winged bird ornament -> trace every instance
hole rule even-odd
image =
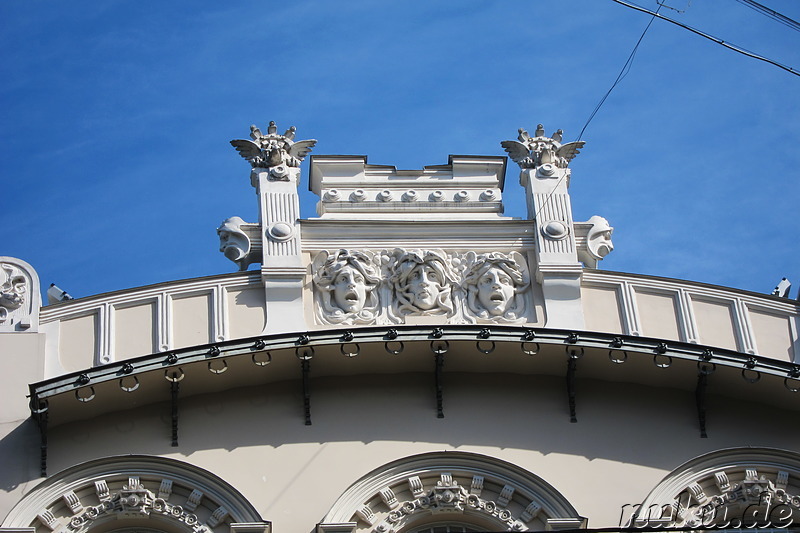
[[[293,141],[296,129],[293,125],[282,135],[278,134],[275,122],[271,121],[268,127],[266,136],[255,125],[251,126],[251,140],[243,139],[230,140],[231,144],[243,158],[249,162],[253,168],[265,168],[270,170],[270,175],[279,180],[287,179],[288,174],[287,167],[298,167],[318,141],[312,140]]]
[[[544,164],[553,164],[560,168],[567,168],[571,160],[579,154],[581,148],[585,145],[585,141],[578,141],[561,144],[563,131],[559,129],[550,137],[545,137],[543,125],[539,124],[535,132],[535,137],[531,137],[523,128],[519,128],[518,140],[507,140],[500,143],[512,160],[522,168],[536,168]]]

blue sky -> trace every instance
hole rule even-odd
[[[36,267],[44,288],[54,282],[76,297],[164,281],[234,271],[234,266],[219,253],[215,227],[229,215],[257,221],[256,199],[249,182],[249,168],[227,141],[248,136],[250,124],[298,127],[298,137],[318,139],[314,154],[364,154],[371,163],[410,168],[446,163],[448,154],[504,155],[499,143],[543,122],[548,133],[561,127],[572,141],[616,77],[650,17],[608,0],[577,0],[377,2],[140,2],[131,0],[58,3],[33,1],[0,3],[0,165],[2,196],[0,254],[22,258]],[[604,269],[681,278],[768,293],[783,275],[800,285],[800,253],[797,242],[800,154],[800,77],[733,52],[658,19],[644,38],[630,72],[612,93],[584,134],[586,148],[572,163],[571,193],[576,221],[602,214],[613,224],[616,250],[601,264]],[[671,0],[661,13],[800,70],[800,34],[732,0]],[[504,195],[507,216],[524,216],[524,200],[515,165],[509,165]],[[307,190],[307,162],[300,187],[303,218],[315,217],[316,197]],[[800,21],[800,2],[763,0],[770,7]],[[655,10],[656,0],[640,0],[639,4]]]

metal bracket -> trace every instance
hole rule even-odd
[[[577,365],[577,358],[570,357],[568,360],[568,365],[566,377],[566,381],[569,405],[570,419],[571,423],[577,423],[576,412],[576,401],[575,380],[575,376]]]
[[[702,370],[698,372],[698,379],[695,394],[697,413],[700,430],[700,434],[701,438],[707,438],[706,423],[706,392],[709,373],[703,372]]]
[[[444,418],[443,409],[443,395],[442,378],[444,359],[444,353],[435,353],[435,384],[436,392],[437,414],[437,418]]]
[[[310,372],[310,359],[301,359],[302,377],[303,399],[304,408],[305,425],[312,425],[311,419],[310,396],[309,376]]]
[[[47,477],[47,464],[48,446],[47,435],[48,413],[49,412],[45,411],[38,414],[36,418],[40,433],[40,469],[42,477]]]
[[[172,434],[171,447],[178,447],[178,418],[179,414],[178,407],[179,382],[174,380],[170,382],[171,402],[171,428]]]

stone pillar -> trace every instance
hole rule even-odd
[[[303,311],[302,294],[305,271],[301,259],[301,241],[299,219],[299,198],[297,187],[301,169],[294,167],[288,167],[286,180],[276,180],[270,170],[262,168],[254,168],[252,177],[257,189],[260,207],[259,215],[263,241],[261,271],[266,293],[266,319],[265,332],[279,333],[298,329],[297,325],[305,322]]]
[[[505,141],[501,143],[512,159],[520,165],[520,183],[525,188],[528,217],[536,226],[535,236],[537,261],[536,278],[541,285],[545,301],[546,327],[564,329],[584,329],[584,320],[581,302],[580,283],[583,267],[578,258],[570,198],[568,191],[570,175],[569,162],[576,156],[583,145],[583,141],[561,144],[561,129],[549,137],[544,135],[543,125],[539,124],[533,137],[520,128],[518,141]]]
[[[259,224],[249,224],[236,217],[229,218],[217,229],[220,239],[220,250],[243,269],[252,263],[261,263],[261,271],[266,293],[266,320],[264,333],[280,333],[297,330],[299,324],[305,324],[303,309],[303,285],[305,273],[301,258],[301,249],[299,197],[297,189],[300,177],[300,164],[316,143],[316,140],[294,141],[296,128],[291,127],[282,134],[277,134],[277,127],[274,121],[269,124],[266,135],[255,125],[251,126],[251,140],[244,139],[232,140],[231,144],[251,166],[251,184],[256,188],[259,204]]]

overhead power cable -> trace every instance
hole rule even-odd
[[[781,23],[796,31],[800,31],[800,23],[790,18],[759,3],[752,0],[736,0],[736,1],[753,9],[780,23]]]
[[[576,140],[581,140],[586,129],[613,90],[618,84],[629,72],[634,58],[643,39],[653,22],[658,11],[663,6],[659,2],[659,8],[652,14],[654,15],[650,20],[637,41],[617,77],[610,88],[601,99],[592,112],[581,130]]]
[[[619,4],[648,14],[676,25],[712,41],[734,51],[755,59],[766,62],[797,76],[800,76],[800,72],[798,70],[782,64],[778,62],[751,52],[745,49],[682,23],[659,14],[641,6],[620,0],[612,0]]]

